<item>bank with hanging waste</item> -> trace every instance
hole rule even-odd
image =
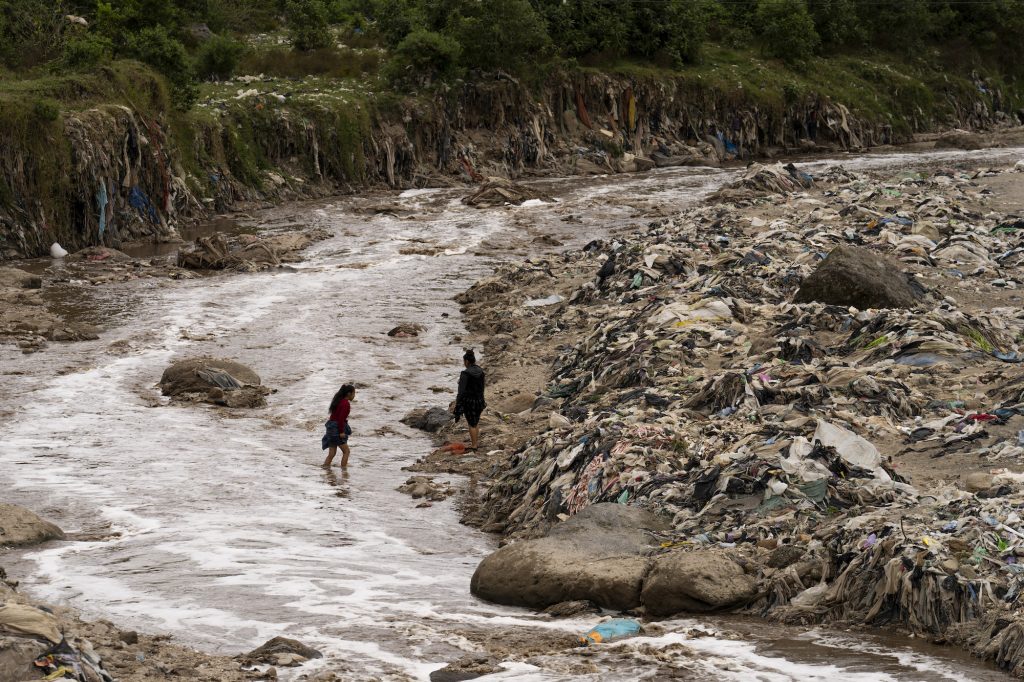
[[[408,95],[395,95],[377,81],[243,77],[207,86],[201,101],[187,113],[173,109],[163,80],[138,63],[116,62],[92,72],[9,82],[0,89],[0,258],[44,255],[54,241],[73,251],[94,245],[117,246],[128,241],[175,239],[175,226],[251,204],[383,187],[404,188],[527,176],[629,172],[685,164],[712,164],[775,155],[785,150],[828,151],[906,143],[923,133],[955,129],[982,131],[1021,123],[1020,100],[1011,87],[988,80],[931,73],[903,74],[883,65],[855,62],[801,75],[752,59],[744,65],[705,66],[686,72],[561,70],[527,83],[500,73]]]
[[[494,405],[511,404],[523,359],[554,354],[548,379],[519,412],[502,413],[483,427],[492,443],[505,431],[522,431],[517,446],[491,453],[466,521],[504,534],[504,546],[479,565],[471,589],[483,599],[541,609],[572,599],[655,617],[716,611],[750,614],[796,624],[838,623],[903,629],[939,642],[959,644],[1017,676],[1024,675],[1024,613],[1021,608],[1024,482],[1024,318],[1020,306],[1024,221],[1013,208],[1024,194],[1024,163],[994,168],[929,164],[873,172],[756,165],[708,201],[577,251],[508,266],[459,297],[488,373],[502,378],[491,392]],[[893,297],[889,287],[861,286],[880,272],[892,276],[905,295]],[[547,295],[550,305],[530,306]]]

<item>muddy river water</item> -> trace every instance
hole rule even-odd
[[[420,679],[491,640],[517,641],[547,631],[581,632],[595,619],[554,620],[477,601],[468,591],[471,573],[497,540],[461,525],[450,501],[425,509],[394,489],[410,475],[402,470],[431,448],[430,440],[398,423],[411,407],[449,402],[459,369],[461,319],[453,297],[504,259],[537,251],[533,238],[551,234],[568,246],[647,221],[650,210],[683,205],[720,185],[735,172],[691,167],[638,176],[544,182],[558,203],[479,211],[459,204],[459,190],[420,190],[284,207],[257,217],[267,231],[295,223],[327,227],[336,236],[313,247],[294,269],[263,274],[219,276],[186,281],[144,280],[92,289],[72,283],[60,294],[63,304],[97,320],[106,328],[99,341],[49,347],[33,356],[0,347],[0,487],[6,500],[35,509],[77,538],[4,559],[9,574],[31,593],[132,629],[172,634],[177,641],[218,653],[244,652],[278,634],[293,637],[324,651],[326,657],[295,672],[279,671],[283,679],[335,665],[345,679]],[[514,664],[484,679],[521,680],[718,679],[757,680],[996,680],[1004,675],[954,651],[859,633],[794,629],[729,619],[669,620],[662,632],[608,646],[600,652],[551,654]],[[233,358],[254,368],[275,392],[264,410],[227,413],[212,408],[167,406],[154,384],[173,359],[202,354]],[[353,463],[346,474],[321,470],[320,438],[327,402],[343,380],[360,386],[352,414]],[[969,152],[931,156],[846,158],[847,167],[911,168],[917,162],[971,158]],[[385,332],[402,321],[422,324],[426,330],[416,339],[391,340]],[[1019,158],[1019,150],[975,153],[980,164],[996,155]]]

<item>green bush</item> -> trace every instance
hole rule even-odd
[[[332,44],[332,36],[329,25],[329,12],[323,0],[288,0],[285,4],[285,14],[288,25],[288,30],[294,47],[299,50],[306,51],[328,47]]]
[[[113,54],[113,43],[109,38],[91,32],[70,38],[65,44],[63,50],[63,62],[73,68],[90,68],[110,60]]]
[[[461,47],[455,40],[441,34],[423,29],[417,29],[408,34],[395,49],[395,55],[386,67],[388,79],[394,82],[417,83],[428,82],[435,79],[451,78],[457,74]]]
[[[811,57],[821,42],[805,0],[759,0],[756,15],[760,28],[765,54],[779,58],[791,65],[801,64]]]
[[[32,103],[32,115],[34,120],[43,123],[51,123],[58,120],[61,112],[61,108],[59,103],[51,99],[40,99]]]
[[[125,53],[151,66],[165,77],[172,85],[172,98],[176,107],[183,110],[189,109],[198,97],[198,90],[194,81],[194,72],[193,65],[183,44],[178,40],[172,37],[164,27],[158,26],[143,29],[126,37]]]
[[[467,15],[450,20],[451,34],[461,47],[461,64],[466,68],[518,70],[527,64],[533,64],[549,56],[551,44],[543,21],[526,0],[478,0],[473,7],[467,7]]]
[[[201,45],[196,56],[196,75],[202,80],[227,80],[235,73],[240,59],[245,50],[245,46],[236,40],[223,36],[214,36]]]

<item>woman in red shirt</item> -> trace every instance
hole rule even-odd
[[[345,384],[336,393],[330,404],[330,414],[329,419],[325,424],[326,432],[322,439],[322,449],[329,449],[329,453],[322,466],[329,469],[339,446],[342,450],[343,456],[340,464],[341,468],[347,468],[350,451],[348,440],[351,430],[348,425],[348,419],[350,412],[350,401],[355,397],[355,387],[349,384]]]

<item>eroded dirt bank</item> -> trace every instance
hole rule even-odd
[[[175,240],[177,228],[227,210],[377,187],[399,188],[449,185],[494,176],[597,174],[768,157],[783,153],[862,149],[915,142],[917,148],[992,146],[999,131],[1020,124],[1019,112],[997,110],[992,96],[959,80],[929,94],[931,105],[925,109],[910,104],[885,116],[857,113],[857,107],[822,96],[755,96],[741,88],[712,85],[695,78],[632,77],[587,73],[556,75],[538,89],[505,77],[465,84],[443,92],[394,100],[324,87],[288,101],[280,85],[250,75],[224,85],[240,94],[207,103],[186,116],[173,111],[156,77],[120,67],[103,75],[115,103],[95,105],[94,94],[68,94],[67,112],[55,120],[39,119],[32,109],[10,112],[11,123],[1,131],[0,253],[2,259],[44,255],[55,241],[73,252],[89,246],[119,247],[130,240]],[[895,84],[894,102],[904,95]]]
[[[1024,553],[1018,511],[1024,486],[1021,379],[1021,243],[1024,176],[1019,167],[907,162],[878,171],[852,172],[837,166],[755,168],[706,203],[651,220],[640,214],[634,229],[565,254],[506,266],[459,297],[491,376],[490,413],[483,424],[486,456],[435,455],[418,468],[459,471],[477,477],[478,493],[466,498],[466,520],[515,543],[495,555],[488,571],[518,570],[542,583],[557,575],[541,545],[527,563],[510,550],[594,504],[607,501],[652,510],[669,523],[666,528],[647,527],[657,542],[639,554],[662,585],[626,607],[665,616],[666,588],[683,611],[726,609],[793,623],[841,623],[897,627],[965,647],[1017,675],[1024,673],[1017,556]],[[586,598],[607,607],[610,600],[607,581]],[[733,589],[739,578],[757,585],[751,593]],[[825,257],[839,249],[858,263]],[[572,581],[561,589],[582,598]],[[551,602],[563,600],[552,582]]]

